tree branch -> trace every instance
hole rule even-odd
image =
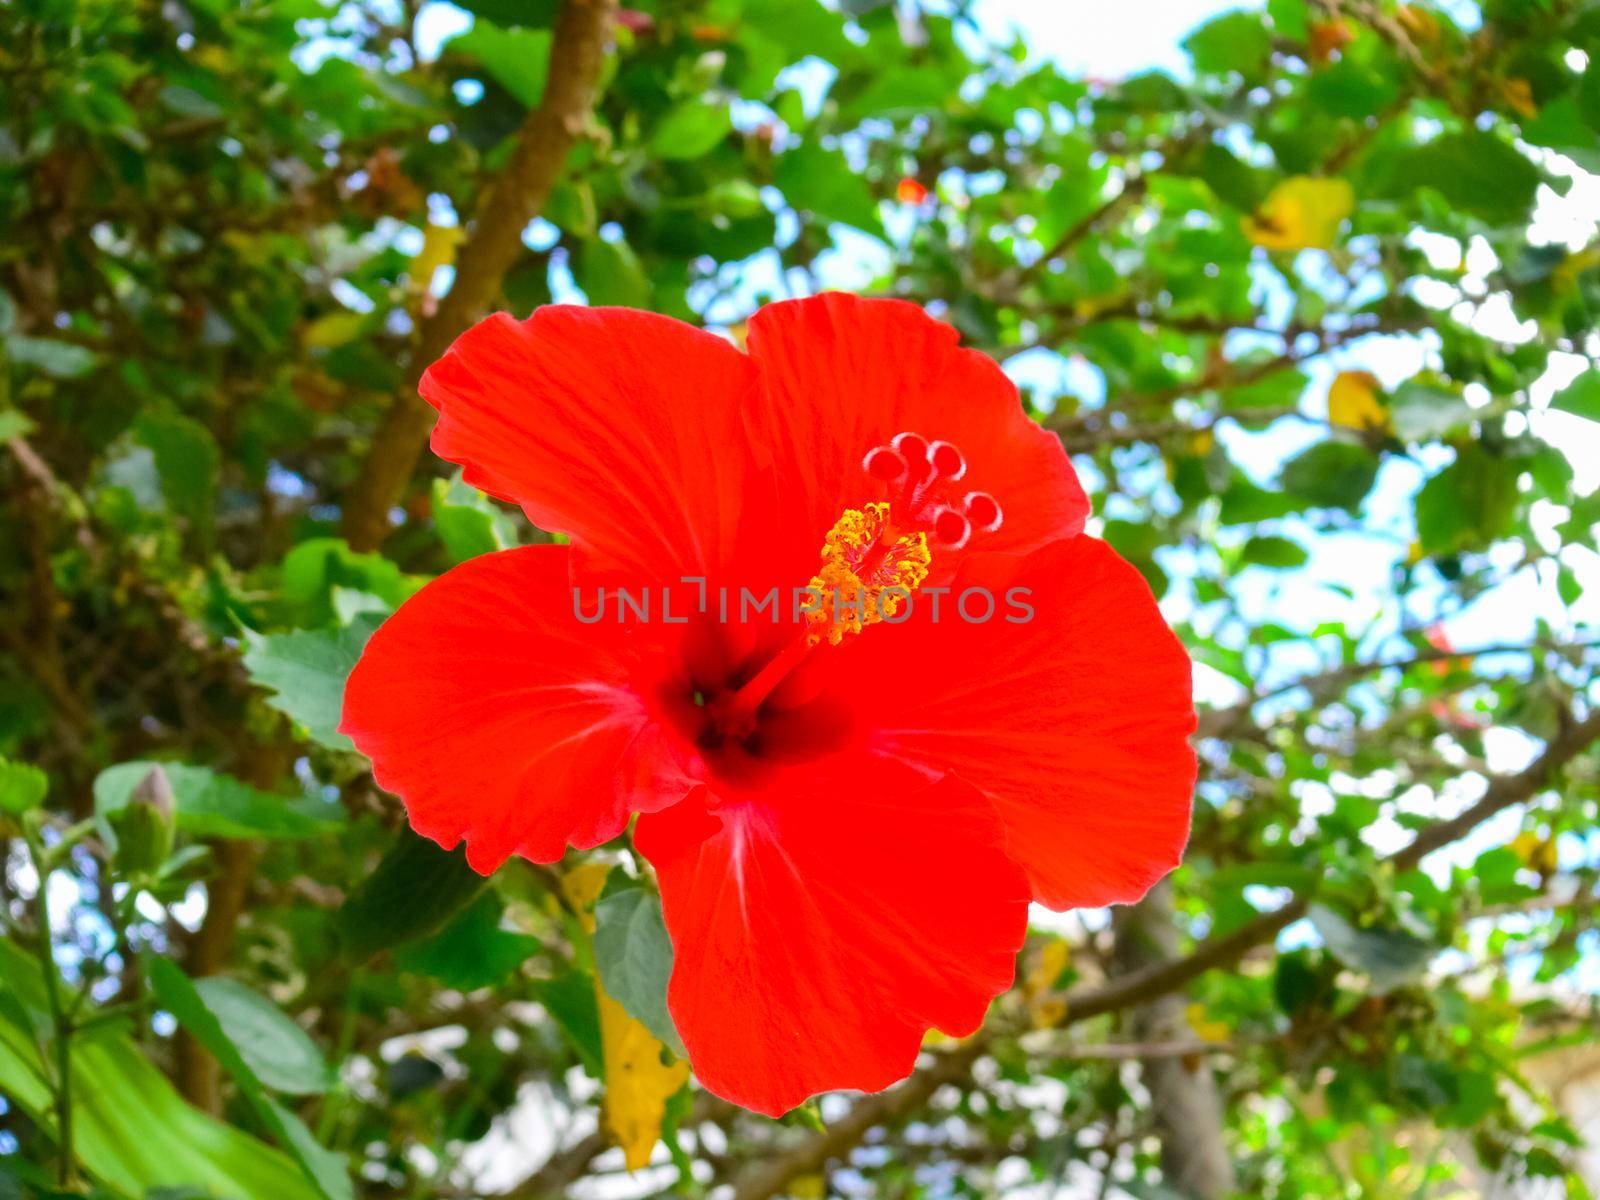
[[[1139,1057],[1141,1078],[1148,1093],[1155,1130],[1161,1144],[1160,1159],[1163,1180],[1181,1195],[1198,1200],[1216,1200],[1235,1191],[1236,1181],[1224,1134],[1223,1107],[1209,1063],[1194,1058],[1153,1053]],[[1170,878],[1162,880],[1137,904],[1120,907],[1113,912],[1114,966],[1121,971],[1135,971],[1174,960],[1180,953],[1180,930]],[[1175,991],[1134,1008],[1125,1019],[1134,1036],[1147,1043],[1177,1043],[1190,1028],[1184,996]]]
[[[522,232],[543,206],[563,170],[570,151],[587,126],[595,101],[618,0],[564,0],[551,44],[548,80],[542,98],[521,127],[512,156],[483,199],[479,215],[457,258],[454,283],[431,316],[421,324],[410,360],[405,391],[395,397],[378,427],[345,504],[342,533],[357,550],[373,549],[387,535],[389,510],[402,498],[433,424],[434,413],[414,390],[424,370],[445,352],[456,337],[494,305],[506,275],[522,251]]]
[[[1320,673],[1304,675],[1254,694],[1236,704],[1203,712],[1199,716],[1197,734],[1201,737],[1221,737],[1236,729],[1256,705],[1279,698],[1302,688],[1309,693],[1313,704],[1320,705],[1338,697],[1350,686],[1366,678],[1390,670],[1405,671],[1420,665],[1504,654],[1537,654],[1543,651],[1579,650],[1593,646],[1594,642],[1575,641],[1562,643],[1505,643],[1472,648],[1453,648],[1427,647],[1406,658],[1342,664]]]

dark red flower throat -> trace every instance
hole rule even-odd
[[[868,451],[861,460],[866,494],[878,496],[846,509],[822,539],[819,570],[793,598],[779,595],[778,630],[747,653],[736,649],[750,639],[746,631],[722,629],[727,622],[747,623],[737,597],[731,609],[722,605],[685,644],[686,675],[663,686],[664,705],[674,727],[695,747],[716,776],[736,782],[758,781],[764,763],[794,763],[836,752],[852,741],[852,707],[833,694],[827,664],[837,646],[869,625],[907,619],[917,590],[954,573],[938,552],[964,550],[975,534],[992,533],[1003,523],[1002,507],[990,493],[960,488],[969,467],[958,446],[906,430]],[[769,609],[754,620],[770,622]]]

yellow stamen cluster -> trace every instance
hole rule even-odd
[[[909,596],[928,575],[931,556],[925,532],[897,534],[890,521],[888,503],[869,503],[861,509],[847,509],[825,538],[821,553],[822,565],[808,585],[822,596],[819,605],[807,615],[809,644],[816,645],[824,639],[837,646],[847,634],[858,633],[866,626],[898,614]]]

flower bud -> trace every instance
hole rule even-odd
[[[124,876],[133,877],[154,874],[168,858],[173,848],[175,829],[175,801],[171,784],[165,772],[159,765],[154,765],[132,790],[126,805],[107,816],[116,839],[115,864]]]

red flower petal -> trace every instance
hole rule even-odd
[[[987,355],[958,347],[958,332],[907,302],[830,293],[766,306],[750,319],[747,347],[766,381],[759,442],[774,458],[788,500],[805,527],[804,545],[817,545],[845,507],[857,507],[866,496],[862,461],[867,452],[905,430],[956,445],[968,462],[961,488],[986,492],[998,500],[1004,518],[999,530],[972,539],[974,550],[1023,552],[1081,531],[1090,506],[1059,439],[1026,417],[1013,384]]]
[[[1002,834],[992,809],[971,787],[949,778],[925,787],[909,773],[855,757],[848,775],[792,774],[793,783],[755,799],[718,803],[703,789],[665,812],[639,819],[635,843],[657,869],[675,960],[668,996],[671,1012],[702,1085],[728,1100],[775,1117],[820,1091],[840,1088],[881,1089],[910,1073],[930,1025],[960,1037],[978,1028],[991,998],[1009,986],[1027,926],[1027,880],[999,849]]]
[[[1135,901],[1178,863],[1187,838],[1196,765],[1188,737],[1195,728],[1190,664],[1180,643],[1166,625],[1143,578],[1103,542],[1081,535],[1021,560],[975,555],[933,622],[929,596],[918,596],[910,621],[894,629],[875,629],[848,648],[843,692],[857,697],[859,721],[875,726],[874,749],[930,773],[954,772],[989,796],[1008,829],[1008,852],[1030,873],[1035,899],[1055,910]],[[966,586],[983,586],[995,597],[995,616],[982,624],[965,621],[955,607]],[[1026,623],[1008,623],[1007,589],[1026,586],[1034,616]],[[968,609],[976,617],[986,606],[976,595]]]
[[[657,807],[681,797],[691,784],[674,787],[670,761],[646,729],[644,706],[634,688],[630,636],[614,624],[582,625],[573,618],[566,547],[535,546],[478,556],[421,589],[375,632],[346,685],[341,728],[370,759],[379,785],[403,798],[413,829],[449,848],[465,837],[470,864],[489,873],[515,851],[541,863],[559,860],[567,844],[590,848],[622,832],[632,807]],[[652,789],[634,795],[626,785],[640,776],[630,766],[642,753],[654,756]]]
[[[419,391],[440,413],[431,444],[439,456],[464,465],[466,482],[519,504],[538,526],[570,534],[583,550],[585,565],[620,570],[632,584],[674,582],[683,574],[714,574],[717,567],[732,562],[741,511],[749,512],[748,447],[741,411],[756,382],[750,361],[729,342],[670,318],[626,309],[547,306],[520,323],[502,312],[470,328],[423,377]]]

